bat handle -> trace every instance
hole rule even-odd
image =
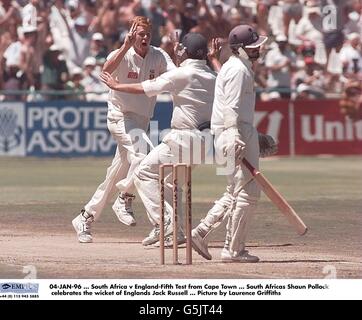
[[[245,157],[244,159],[243,157],[242,162],[247,168],[251,173],[254,177],[258,172]]]

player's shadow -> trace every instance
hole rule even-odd
[[[286,247],[294,245],[290,243],[286,243],[284,244],[265,244],[261,245],[251,244],[246,246],[246,247],[251,248],[265,248],[282,247]],[[224,243],[209,243],[208,248],[222,248],[224,247]]]
[[[261,260],[257,263],[271,263],[275,264],[294,263],[327,263],[336,262],[334,263],[343,262],[348,262],[345,260],[335,260],[317,259],[293,259],[289,260]]]

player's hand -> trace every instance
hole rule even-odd
[[[223,148],[223,153],[225,157],[232,157],[235,161],[235,165],[237,165],[241,164],[243,158],[244,158],[246,151],[246,147],[245,143],[241,140],[240,134],[236,128],[229,128],[225,133],[225,138],[226,142]]]
[[[110,89],[116,90],[119,83],[107,72],[102,72],[100,75],[100,77],[101,81],[107,85]]]
[[[180,50],[181,52],[183,48],[181,44],[180,43],[180,37],[178,32],[177,31],[170,37],[173,44],[173,48],[175,56],[179,57],[180,55]]]
[[[136,40],[137,26],[137,24],[135,23],[133,23],[125,39],[124,44],[125,46],[129,48],[133,46]]]
[[[170,37],[173,43],[173,48],[176,61],[176,65],[179,66],[180,62],[182,61],[186,51],[185,47],[180,43],[180,36],[178,32],[176,31],[174,35]]]
[[[220,56],[221,49],[221,45],[219,39],[217,38],[213,38],[211,42],[211,47],[209,48],[208,57],[209,60],[216,59],[218,60]]]

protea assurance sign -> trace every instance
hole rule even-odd
[[[44,156],[48,157],[101,156],[113,155],[115,148],[115,143],[108,131],[106,118],[107,116],[107,106],[103,103],[62,102],[22,103],[4,102],[0,104],[0,156]]]

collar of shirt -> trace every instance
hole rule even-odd
[[[206,60],[191,59],[187,59],[185,60],[179,65],[183,67],[184,66],[190,65],[197,66],[205,66],[206,64]]]
[[[145,57],[140,56],[135,50],[133,46],[131,48],[130,46],[129,52],[134,56],[138,57],[138,58],[143,60],[144,59],[145,59],[152,49],[151,50],[151,46],[149,46],[148,50],[145,56]]]
[[[237,55],[233,55],[230,57],[233,57],[235,59],[239,59],[246,67],[250,72],[253,76],[254,74],[254,72],[252,66],[252,62],[248,59],[243,58]]]
[[[245,59],[241,57],[239,57],[243,64],[251,71],[253,71],[252,68],[252,63],[249,59]]]

